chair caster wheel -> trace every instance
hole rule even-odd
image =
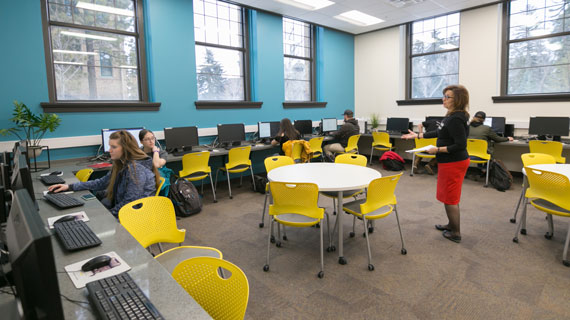
[[[374,266],[371,264],[368,265],[368,270],[371,271],[373,271],[374,270]]]
[[[277,241],[276,243],[276,247],[281,247],[281,245],[282,245],[280,241]]]
[[[233,199],[233,196],[231,196],[228,198]]]
[[[365,237],[366,237],[366,233],[363,233],[362,236]]]
[[[318,276],[318,278],[322,279],[324,276],[324,272],[322,271],[320,271],[317,276]]]
[[[318,228],[316,229],[320,228],[320,224],[318,222],[315,226],[315,228]]]
[[[516,224],[516,219],[515,218],[511,218],[510,221],[510,222],[514,224],[515,222]]]
[[[327,248],[327,252],[332,252],[336,251],[336,247],[335,246],[331,246]]]
[[[264,265],[263,270],[266,272],[270,271],[269,270],[269,265]]]
[[[347,261],[345,257],[339,257],[339,264],[344,265],[348,264],[347,263]]]
[[[401,248],[401,253],[402,255],[406,255],[407,253],[407,251],[404,247],[402,250]]]
[[[273,236],[271,236],[270,241],[271,243],[275,243],[275,237]]]
[[[545,238],[549,240],[552,239],[553,235],[548,233],[547,232],[544,236]]]
[[[336,215],[337,214],[336,211],[333,211],[333,215]]]
[[[526,235],[527,234],[527,230],[525,229],[521,229],[520,233],[523,235]]]
[[[563,260],[563,265],[567,267],[570,267],[570,261],[568,260]]]
[[[369,233],[373,233],[374,231],[374,227],[369,227],[368,230]]]
[[[516,237],[514,238],[513,239],[512,241],[515,243],[518,243],[518,238]]]
[[[283,238],[284,241],[287,241],[288,240],[287,236],[284,235]]]
[[[259,228],[263,228],[264,227],[264,223],[259,223]]]
[[[486,184],[482,187],[487,188],[488,188],[488,185]]]
[[[216,203],[219,201],[215,200],[212,202]]]
[[[349,235],[351,238],[355,236],[355,233],[354,232],[350,232]]]

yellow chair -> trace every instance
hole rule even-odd
[[[255,184],[253,176],[252,164],[249,158],[251,150],[251,146],[244,146],[242,147],[236,147],[229,150],[228,161],[224,167],[219,167],[216,173],[216,181],[214,190],[217,190],[218,172],[222,171],[226,172],[227,179],[229,191],[229,195],[230,199],[233,199],[231,191],[230,178],[230,173],[240,173],[240,187],[242,183],[242,173],[249,169],[251,174],[252,182],[255,191]]]
[[[269,271],[269,258],[271,238],[274,221],[284,226],[297,227],[309,227],[314,226],[320,223],[325,215],[324,209],[318,207],[318,185],[310,183],[297,183],[273,182],[270,182],[270,189],[274,202],[269,208],[269,214],[271,218],[271,225],[268,237],[267,259],[263,271]],[[323,228],[320,228],[320,247],[321,269],[317,276],[320,278],[324,276],[323,237]],[[277,247],[281,247],[281,243],[278,239],[276,242]],[[329,233],[329,245],[330,243],[330,229],[328,228]],[[329,226],[328,221],[328,214],[327,217],[327,227]]]
[[[222,252],[215,248],[210,247],[196,246],[179,246],[165,251],[154,257],[171,275],[177,265],[183,261],[190,258],[201,257],[211,257],[221,259],[223,258]]]
[[[348,164],[357,165],[365,167],[367,166],[367,160],[365,156],[356,154],[342,154],[335,157],[335,163],[341,163]],[[336,200],[339,192],[333,191],[321,191],[320,194],[333,199],[333,215],[336,215]],[[364,191],[361,189],[359,190],[347,190],[343,192],[343,199],[353,197],[355,197]],[[336,222],[338,219],[335,222],[335,226],[333,229],[333,233],[336,228]]]
[[[529,185],[526,192],[526,198],[532,198],[531,204],[537,209],[547,213],[549,231],[545,235],[546,239],[551,239],[553,235],[553,224],[552,215],[570,218],[570,186],[570,182],[567,176],[562,174],[543,170],[533,169],[525,166],[525,171]],[[570,262],[567,258],[567,253],[570,240],[570,224],[569,226],[564,247],[562,260],[565,266],[570,267]],[[526,218],[526,205],[523,209],[522,217],[518,225],[513,241],[518,244],[518,234],[521,227],[522,223]]]
[[[488,152],[487,154],[488,143],[486,140],[478,139],[467,139],[467,151],[469,155],[471,163],[482,164],[486,163],[487,166],[486,171],[486,181],[484,187],[488,187],[489,171],[489,167],[491,156]]]
[[[89,180],[90,175],[92,174],[94,170],[90,168],[86,168],[78,171],[75,175],[77,179],[81,182],[85,182]]]
[[[303,148],[303,144],[294,142],[293,145],[292,150],[291,157],[295,163],[300,163],[302,162],[301,155]]]
[[[359,134],[357,135],[350,136],[347,142],[347,147],[345,147],[345,149],[343,153],[357,153],[358,155],[358,141],[361,135]]]
[[[199,257],[186,260],[177,265],[171,275],[201,307],[214,319],[226,320],[227,319],[244,319],[249,297],[249,285],[247,277],[240,268],[228,261],[211,257]],[[219,270],[226,270],[230,272],[219,272]],[[224,275],[230,274],[229,278]]]
[[[562,157],[563,145],[561,142],[555,141],[529,140],[529,149],[530,153],[541,153],[548,154],[554,157],[557,163],[565,163],[567,158]]]
[[[186,230],[177,228],[176,221],[175,210],[171,200],[168,198],[160,196],[153,196],[140,199],[131,202],[123,206],[119,211],[118,217],[121,224],[144,248],[148,248],[151,244],[158,244],[160,251],[162,252],[161,242],[176,243],[180,243],[184,242]]]
[[[415,141],[415,149],[423,147],[430,145],[436,146],[437,142],[437,138],[433,138],[423,139],[416,138]],[[435,158],[435,155],[430,154],[425,152],[414,152],[413,155],[411,173],[410,171],[410,176],[413,176],[414,172],[414,168],[415,158],[418,157],[422,158],[431,159]]]
[[[201,191],[203,195],[203,179],[209,177],[215,204],[217,201],[214,186],[212,179],[211,168],[209,165],[210,152],[206,151],[202,152],[198,152],[185,154],[182,159],[182,170],[179,171],[179,176],[189,181],[196,181],[201,180]]]
[[[363,221],[364,231],[364,235],[366,238],[368,254],[368,269],[371,271],[375,269],[371,261],[371,253],[368,232],[367,220],[373,220],[387,217],[390,213],[395,212],[402,245],[401,254],[407,254],[401,229],[396,205],[397,201],[394,192],[397,184],[403,173],[396,174],[398,175],[384,177],[373,180],[369,185],[366,199],[357,200],[349,203],[342,207],[344,211],[353,215],[353,230],[350,234],[350,238],[355,236],[355,222],[357,218]]]
[[[540,153],[526,153],[521,155],[521,159],[524,167],[536,164],[555,164],[556,162],[555,158],[551,155]],[[511,223],[516,223],[516,219],[517,215],[520,205],[524,203],[525,207],[528,203],[528,202],[525,196],[525,193],[528,186],[527,176],[523,175],[523,181],[521,193],[515,209],[514,216],[510,220]],[[526,222],[524,222],[521,230],[521,234],[526,234]]]
[[[295,164],[291,157],[283,156],[273,156],[271,157],[267,157],[264,161],[265,168],[267,173],[274,169],[282,166]],[[265,197],[263,209],[261,218],[261,222],[259,225],[260,229],[264,227],[264,220],[268,197],[270,196],[269,187],[269,183],[267,183],[265,190]]]
[[[316,137],[309,140],[310,147],[313,155],[312,156],[313,159],[321,156],[321,160],[324,161],[324,159],[322,155],[323,154],[322,145],[322,144],[324,137]]]
[[[157,188],[155,196],[159,196],[159,194],[165,182],[165,178],[164,177],[160,177],[159,180],[159,186]]]
[[[391,143],[389,134],[386,132],[372,132],[373,141],[372,144],[370,158],[370,163],[371,165],[374,150],[385,151],[391,151],[393,148]]]

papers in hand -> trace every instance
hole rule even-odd
[[[432,145],[428,145],[423,147],[410,150],[407,150],[405,151],[409,153],[424,152],[430,149],[430,148],[434,148],[436,147]]]

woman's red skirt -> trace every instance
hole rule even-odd
[[[452,205],[457,205],[460,201],[462,184],[467,170],[469,166],[470,160],[466,159],[467,160],[445,163],[438,163],[437,193],[436,198],[445,204]]]

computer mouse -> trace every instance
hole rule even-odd
[[[50,175],[58,175],[62,174],[62,171],[54,171],[49,174]]]
[[[112,258],[107,255],[102,255],[94,258],[88,261],[84,264],[81,266],[82,271],[86,272],[109,265]]]
[[[211,152],[211,151],[215,150],[212,148],[208,148],[207,150]]]
[[[54,222],[54,224],[68,221],[72,221],[75,220],[75,216],[73,215],[66,215],[58,219]]]

